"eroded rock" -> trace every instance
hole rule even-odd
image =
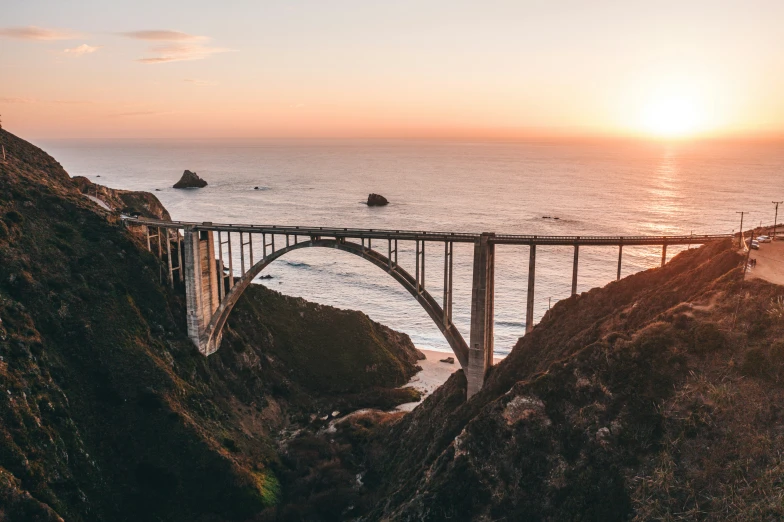
[[[202,188],[208,185],[207,181],[202,179],[195,173],[188,170],[185,170],[182,176],[178,182],[172,186],[175,188]]]
[[[388,200],[383,196],[379,194],[372,193],[368,195],[367,204],[369,206],[384,206],[389,204]]]

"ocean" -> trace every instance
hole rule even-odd
[[[37,143],[61,162],[71,176],[81,175],[109,187],[154,192],[176,220],[283,225],[376,228],[551,235],[639,235],[728,233],[739,230],[739,210],[748,212],[744,225],[772,224],[774,215],[773,200],[784,200],[784,143],[581,141],[499,142],[376,140],[228,140],[206,141],[50,140]],[[417,347],[448,352],[450,348],[418,303],[388,275],[366,261],[338,250],[313,248],[291,252],[265,270],[272,278],[257,281],[281,292],[324,304],[363,311],[375,320],[409,334]],[[498,246],[496,252],[495,356],[505,356],[524,332],[528,247]],[[554,302],[571,295],[572,247],[537,247],[535,318],[537,322]],[[605,247],[580,247],[578,293],[616,279],[617,249]],[[467,340],[469,332],[472,246],[455,244],[453,320]],[[624,247],[623,276],[660,265],[661,247]],[[427,288],[438,300],[442,296],[443,245],[427,245]],[[196,172],[210,183],[205,189],[179,190],[171,188],[186,168]],[[400,245],[399,263],[413,273],[413,245]],[[364,203],[370,192],[380,193],[391,201],[387,207],[368,208]],[[668,258],[681,250],[670,246]]]

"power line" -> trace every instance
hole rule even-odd
[[[784,203],[784,201],[772,201],[772,202],[775,206],[775,213],[773,227],[773,231],[772,235],[775,239],[776,235],[777,221],[777,216],[778,208],[780,203]]]
[[[2,160],[4,164],[6,161],[6,154],[4,146],[4,144],[2,145],[0,145],[0,147],[2,150]],[[0,115],[0,131],[2,131],[2,119]]]
[[[736,214],[740,214],[741,216],[740,226],[739,237],[739,243],[742,248],[744,245],[743,223],[744,215],[750,213],[747,211],[736,211]]]

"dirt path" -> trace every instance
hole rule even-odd
[[[766,243],[760,244],[760,250],[751,250],[750,259],[756,259],[757,263],[755,267],[749,269],[747,273],[747,277],[752,278],[759,278],[780,285],[784,285],[784,240],[778,240],[771,243]]]

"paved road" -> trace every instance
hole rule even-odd
[[[780,285],[784,285],[784,240],[778,240],[771,243],[762,243],[759,250],[752,250],[749,258],[757,260],[757,265],[749,271],[751,278],[758,278]]]

